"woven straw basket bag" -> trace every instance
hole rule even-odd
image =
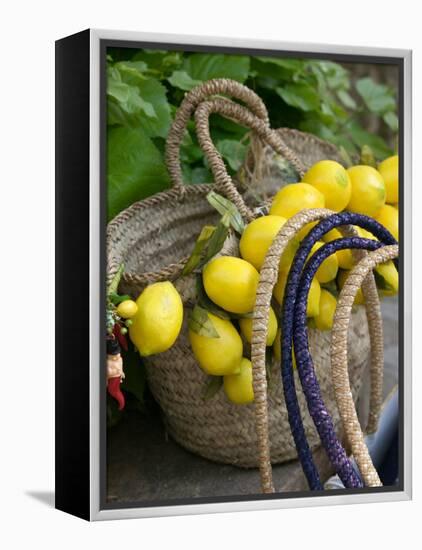
[[[270,145],[278,155],[289,162],[299,175],[321,158],[342,161],[335,147],[310,135],[292,130],[272,130],[269,126],[266,108],[258,96],[242,84],[224,79],[210,81],[194,89],[186,95],[177,113],[166,143],[166,161],[173,185],[171,189],[133,204],[110,222],[107,229],[107,275],[109,282],[123,261],[125,268],[119,290],[136,298],[147,284],[171,279],[181,294],[185,308],[185,318],[181,333],[173,347],[166,352],[144,359],[149,387],[161,408],[168,432],[183,447],[206,458],[219,462],[245,467],[262,467],[262,460],[275,464],[295,458],[297,454],[290,429],[278,365],[272,366],[271,381],[265,393],[265,406],[269,443],[263,453],[257,437],[258,403],[240,406],[230,403],[222,390],[208,400],[203,397],[208,377],[199,367],[192,353],[188,339],[187,316],[195,300],[195,276],[181,277],[181,272],[204,225],[216,225],[220,216],[205,199],[211,188],[235,203],[245,221],[249,221],[266,209],[252,209],[234,184],[209,137],[209,115],[216,112],[251,129],[254,133],[253,141]],[[214,175],[214,184],[183,185],[179,156],[180,146],[188,121],[195,114],[198,139]],[[370,347],[367,318],[364,307],[357,307],[352,314],[348,334],[348,373],[354,401],[359,394],[363,372],[368,362]],[[325,403],[337,427],[339,419],[331,378],[330,363],[330,333],[309,329],[310,349]],[[308,412],[300,384],[296,379],[300,407],[307,437],[311,448],[319,446],[319,438]],[[237,240],[232,234],[227,240],[221,254],[238,255]],[[269,186],[261,189],[263,196],[274,194],[274,182],[267,178],[263,180]],[[240,100],[245,106],[222,97],[219,94]],[[244,197],[252,196],[247,189]],[[278,188],[284,183],[278,179]]]

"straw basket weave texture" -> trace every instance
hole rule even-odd
[[[187,94],[180,107],[167,140],[166,160],[174,188],[132,205],[111,221],[107,230],[107,275],[109,281],[123,261],[125,270],[120,286],[121,291],[137,297],[147,284],[164,280],[172,280],[181,294],[185,307],[185,318],[181,334],[173,347],[166,352],[145,359],[149,388],[161,407],[167,428],[172,437],[185,448],[211,460],[246,467],[256,467],[260,464],[254,404],[239,406],[230,403],[222,390],[208,401],[203,395],[208,378],[199,367],[192,353],[188,339],[187,318],[195,299],[195,282],[193,276],[180,277],[183,267],[203,226],[217,223],[219,216],[206,200],[207,193],[212,189],[234,201],[246,222],[258,214],[253,208],[253,200],[246,202],[225,169],[224,164],[209,139],[208,117],[211,112],[217,112],[250,128],[254,133],[254,140],[269,143],[281,158],[287,159],[299,176],[318,159],[341,160],[335,147],[309,135],[292,130],[271,131],[265,106],[251,90],[233,81],[220,79],[207,82]],[[273,364],[268,391],[268,421],[271,463],[278,463],[295,458],[297,454],[290,430],[278,366]],[[188,121],[195,112],[199,143],[207,157],[215,179],[213,184],[183,186],[179,158],[179,147]],[[353,397],[356,401],[369,353],[369,339],[366,315],[363,308],[357,308],[351,317],[348,353],[349,376]],[[337,425],[339,420],[331,382],[330,363],[330,333],[310,329],[309,340],[314,364],[326,405]],[[306,407],[304,396],[298,389],[298,396],[306,433],[311,449],[319,445],[319,439]],[[236,239],[232,234],[225,244],[222,254],[238,254]],[[217,93],[241,100],[246,107],[225,98],[214,98]],[[273,183],[260,190],[270,197],[274,192]],[[283,182],[281,177],[278,182],[279,188]]]

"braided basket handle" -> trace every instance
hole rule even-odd
[[[253,219],[254,215],[246,205],[227,171],[224,161],[211,140],[209,124],[209,118],[212,113],[217,113],[252,130],[265,142],[292,164],[301,177],[305,174],[305,169],[302,163],[294,153],[290,150],[276,131],[270,128],[268,124],[256,116],[247,109],[236,103],[223,99],[218,98],[202,102],[195,111],[195,118],[198,141],[207,158],[215,180],[216,188],[229,199],[234,202],[241,213],[248,220]]]
[[[270,309],[273,290],[278,278],[280,260],[290,241],[309,223],[322,220],[335,213],[327,209],[310,209],[301,211],[287,221],[282,227],[270,246],[260,273],[253,316],[251,351],[256,426],[258,442],[260,475],[262,491],[266,493],[274,492],[272,473],[269,432],[266,369],[266,342]],[[367,274],[362,285],[365,302],[372,305],[366,308],[371,341],[371,345],[382,353],[371,353],[371,402],[372,418],[378,417],[382,394],[382,367],[383,363],[382,346],[377,343],[377,338],[382,332],[382,322],[379,305],[379,299],[373,274]],[[346,236],[358,236],[356,229],[351,226],[343,226],[338,228]],[[367,255],[365,251],[353,251],[354,257],[358,260]]]
[[[183,179],[180,160],[180,148],[189,121],[199,104],[203,101],[218,94],[223,94],[237,99],[244,102],[253,114],[267,123],[269,122],[268,112],[261,98],[250,89],[236,81],[229,79],[222,78],[220,79],[212,79],[194,88],[186,94],[177,111],[166,140],[166,163],[171,179],[174,188],[182,191],[184,187]]]
[[[371,487],[382,485],[380,479],[371,459],[357,415],[352,396],[348,371],[348,361],[347,338],[353,304],[358,290],[367,277],[377,265],[398,257],[398,245],[389,245],[366,254],[351,271],[340,293],[335,313],[331,342],[331,368],[334,390],[337,404],[348,442],[351,446],[352,452],[365,483]]]

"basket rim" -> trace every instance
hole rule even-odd
[[[187,196],[204,196],[214,188],[214,183],[200,183],[196,184],[187,184],[181,188],[170,188],[159,192],[146,198],[133,203],[114,217],[107,225],[106,234],[106,244],[110,241],[113,231],[144,209],[155,206],[170,200],[177,201],[182,201]],[[128,272],[124,272],[122,276],[123,280],[129,283],[135,283],[141,285],[145,285],[154,282],[167,279],[174,280],[179,276],[189,257],[188,255],[178,261],[167,265],[166,267],[156,271],[144,272],[140,274]],[[335,145],[312,134],[294,128],[282,127],[275,130],[275,131],[282,134],[300,138],[301,140],[317,144],[331,151],[333,155],[339,157],[339,150]],[[107,280],[110,280],[117,271],[120,264],[117,262],[113,262],[111,254],[107,263]]]

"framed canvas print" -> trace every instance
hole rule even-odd
[[[56,325],[56,507],[90,520],[409,499],[411,495],[411,218],[411,51],[340,46],[87,30],[56,42]]]

